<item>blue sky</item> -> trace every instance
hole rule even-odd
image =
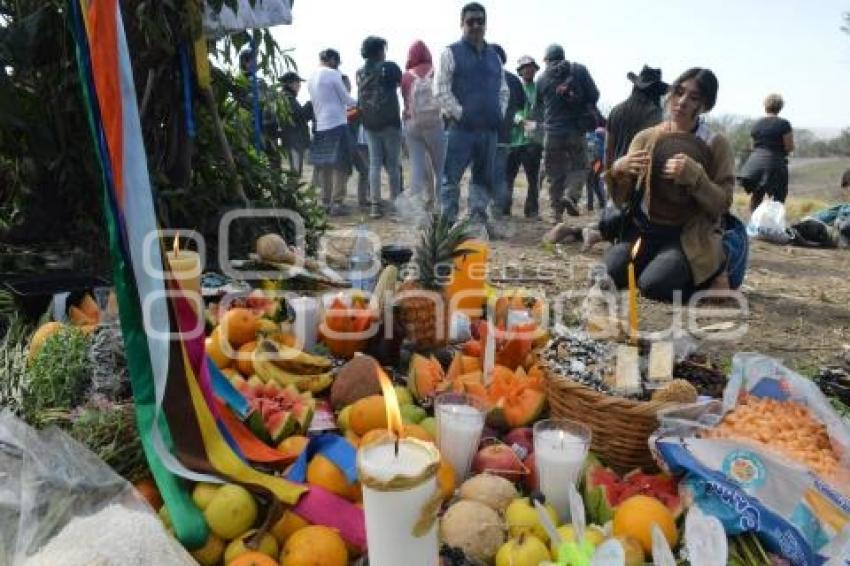
[[[488,12],[487,40],[501,44],[506,49],[511,69],[520,55],[530,54],[540,61],[546,45],[555,41],[564,45],[568,58],[587,65],[601,92],[601,107],[609,107],[628,96],[631,85],[624,77],[629,70],[637,72],[645,62],[662,69],[668,81],[690,66],[705,66],[715,71],[721,84],[715,114],[761,115],[764,95],[779,91],[787,101],[784,114],[795,126],[813,128],[831,135],[850,124],[850,36],[840,31],[842,12],[850,10],[850,0],[711,0],[704,2],[677,0],[616,1],[612,0],[493,0],[483,2]],[[296,0],[292,26],[277,27],[274,34],[282,46],[295,48],[293,55],[305,79],[317,66],[317,52],[328,46],[342,51],[342,71],[351,76],[362,63],[359,53],[360,40],[371,33],[388,39],[389,57],[403,67],[408,46],[414,39],[423,39],[435,54],[460,36],[459,11],[464,2],[445,0],[412,2],[408,0]]]

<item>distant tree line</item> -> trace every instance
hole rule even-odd
[[[850,157],[850,128],[844,128],[839,135],[829,139],[818,138],[811,130],[800,128],[794,128],[795,148],[794,155],[798,157],[828,157],[839,156]],[[751,140],[750,132],[756,119],[730,115],[720,115],[709,120],[709,125],[713,130],[723,133],[730,142],[736,155],[740,158],[749,153]]]

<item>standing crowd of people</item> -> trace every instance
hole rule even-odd
[[[547,236],[551,242],[571,233],[587,248],[604,239],[614,244],[604,256],[609,275],[620,286],[625,286],[628,262],[635,262],[641,292],[664,301],[702,289],[733,289],[740,285],[746,260],[746,238],[741,242],[741,222],[729,213],[736,176],[734,154],[725,136],[710,131],[701,116],[713,109],[720,84],[711,69],[691,67],[670,84],[663,81],[661,70],[647,66],[626,76],[633,86],[630,96],[603,117],[597,108],[600,93],[587,67],[568,58],[562,46],[553,43],[545,50],[542,69],[530,54],[518,57],[515,74],[506,68],[508,59],[501,46],[485,41],[487,15],[484,6],[473,1],[460,10],[461,39],[440,51],[435,61],[423,40],[411,44],[404,69],[386,59],[387,42],[371,35],[362,42],[363,66],[356,71],[357,100],[350,95],[351,85],[338,69],[342,59],[334,48],[319,54],[320,68],[306,81],[310,100],[304,107],[296,101],[303,78],[291,72],[281,78],[291,111],[291,122],[281,127],[281,140],[289,150],[291,168],[300,175],[306,155],[313,168],[323,204],[331,216],[349,213],[345,203],[347,181],[353,169],[359,171],[358,205],[374,219],[387,214],[402,191],[401,153],[404,145],[409,155],[410,173],[409,201],[424,211],[438,211],[453,221],[460,215],[461,181],[469,169],[467,212],[471,221],[489,238],[504,238],[505,218],[513,214],[514,185],[522,167],[528,186],[522,212],[527,219],[542,220],[539,196],[543,178],[547,179],[553,229]],[[752,197],[753,209],[767,195],[782,202],[787,192],[787,154],[794,149],[790,123],[777,116],[784,103],[777,94],[765,99],[766,116],[753,128],[753,152],[737,177]],[[564,215],[580,216],[584,191],[588,213],[599,206],[599,217],[578,230],[564,222]],[[382,172],[386,173],[389,194],[382,200]]]

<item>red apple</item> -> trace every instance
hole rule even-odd
[[[511,448],[504,444],[491,444],[480,449],[474,458],[472,466],[473,472],[477,474],[486,472],[503,477],[513,482],[517,482],[523,479],[526,472],[525,468],[522,462]]]
[[[533,429],[530,427],[522,427],[511,430],[503,438],[503,442],[509,446],[517,445],[522,448],[524,452],[519,454],[523,457],[525,457],[534,451],[533,436]]]
[[[494,429],[486,425],[482,428],[482,431],[479,443],[479,449],[493,443],[494,440],[498,440],[499,436],[498,432]]]
[[[528,470],[528,474],[523,479],[523,483],[526,489],[530,493],[539,490],[538,480],[536,472],[535,459],[533,452],[525,459],[523,463]]]

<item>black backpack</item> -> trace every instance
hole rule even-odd
[[[361,69],[358,73],[358,106],[361,112],[364,127],[369,130],[380,130],[399,123],[399,115],[398,101],[394,87],[387,86],[388,82],[385,78],[385,66],[381,65],[371,70]]]

